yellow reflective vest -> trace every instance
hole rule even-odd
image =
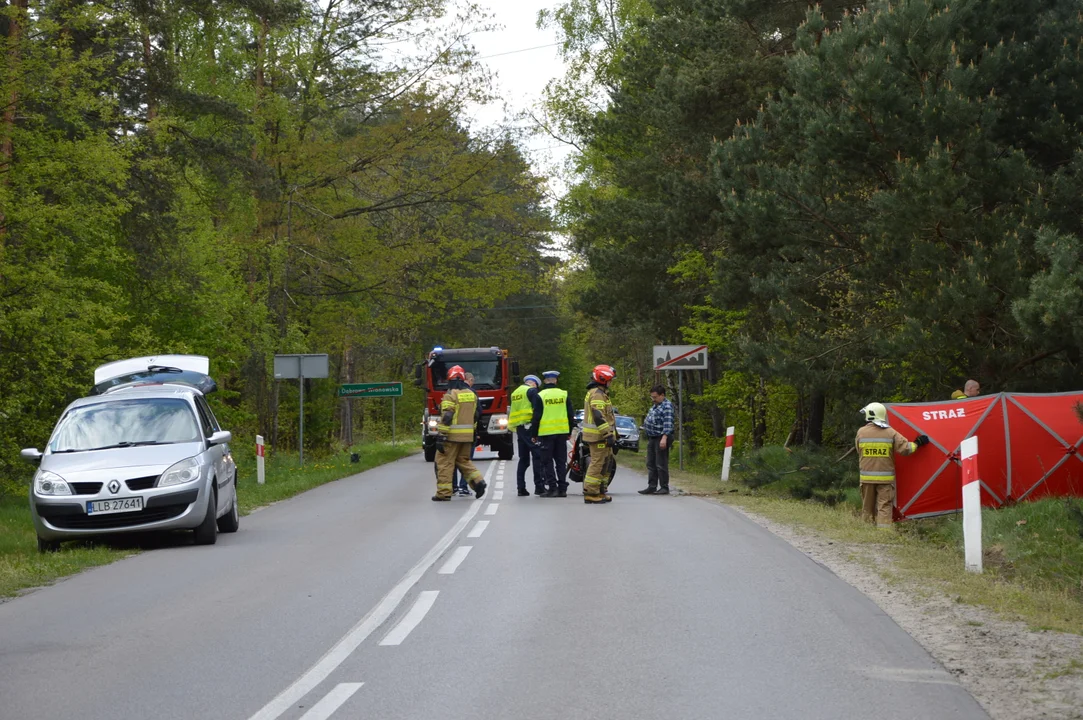
[[[538,393],[543,405],[542,415],[537,432],[537,436],[566,435],[570,434],[570,427],[568,419],[567,401],[568,393],[560,388],[551,387],[542,390]]]
[[[895,481],[895,455],[908,455],[916,451],[916,444],[907,440],[904,436],[890,427],[882,428],[870,423],[858,430],[855,441],[859,457],[859,465],[860,483],[890,483]]]
[[[606,389],[600,385],[592,388],[587,392],[584,402],[584,414],[582,428],[582,437],[585,442],[600,442],[606,439],[615,425],[615,418],[613,409]],[[601,425],[595,425],[593,410],[597,410],[603,415],[603,421]]]
[[[475,426],[474,422],[477,397],[470,389],[454,389],[447,392],[444,396],[441,403],[441,415],[452,409],[454,413],[450,426],[440,424],[437,428],[439,432],[445,433],[450,441],[472,443],[474,438]]]
[[[511,402],[508,420],[508,429],[513,431],[518,427],[530,423],[532,418],[533,408],[531,403],[527,396],[531,386],[524,384],[511,393]]]

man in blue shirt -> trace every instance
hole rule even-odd
[[[656,385],[651,389],[650,394],[653,404],[644,421],[644,430],[648,440],[647,454],[646,458],[648,473],[648,487],[638,493],[648,495],[654,494],[669,495],[669,471],[668,464],[669,450],[672,444],[674,421],[674,409],[672,404],[666,397],[666,388],[662,385]]]

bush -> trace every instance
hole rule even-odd
[[[815,499],[831,506],[848,499],[847,489],[857,487],[857,474],[852,462],[839,461],[839,451],[815,446],[801,446],[794,448],[768,446],[750,453],[743,458],[739,465],[741,482],[752,489],[771,486],[798,499]]]

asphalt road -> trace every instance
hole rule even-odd
[[[646,482],[622,467],[612,488],[613,504],[586,507],[577,493],[563,500],[515,496],[514,462],[477,461],[491,481],[487,497],[433,504],[433,467],[417,456],[320,488],[242,519],[241,530],[210,547],[193,547],[180,536],[140,555],[72,578],[0,605],[0,720],[164,720],[489,719],[536,720],[699,718],[831,719],[987,718],[983,710],[924,650],[866,597],[792,547],[730,509],[692,497],[646,497],[635,494]]]

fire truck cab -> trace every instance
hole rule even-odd
[[[518,362],[510,359],[507,350],[493,346],[488,348],[451,348],[435,347],[415,369],[415,383],[425,391],[426,399],[422,425],[422,442],[425,460],[431,462],[435,459],[436,429],[440,414],[440,403],[447,389],[447,370],[457,364],[474,376],[473,390],[478,396],[481,409],[481,418],[477,426],[478,444],[487,446],[498,453],[500,460],[512,459],[514,452],[514,436],[508,429],[508,416],[511,392],[519,383]]]

